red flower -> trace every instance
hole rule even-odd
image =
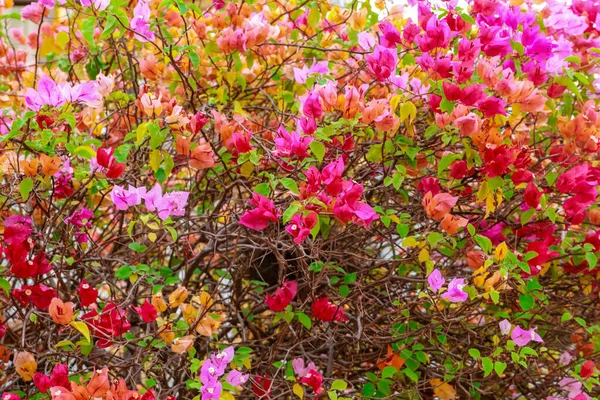
[[[156,320],[157,316],[158,316],[156,308],[146,299],[142,305],[141,307],[135,307],[136,311],[138,311],[138,312],[142,318],[146,323],[150,323]]]
[[[594,362],[590,360],[587,360],[582,366],[580,372],[580,376],[583,378],[588,378],[593,374],[594,370]]]
[[[252,383],[252,389],[254,393],[257,397],[262,399],[266,398],[270,398],[272,391],[272,380],[270,376],[264,376],[257,375]]]
[[[317,395],[323,392],[322,388],[321,388],[323,380],[323,376],[317,371],[312,369],[299,381],[311,387]]]
[[[98,290],[90,286],[87,281],[83,279],[80,284],[78,288],[79,295],[80,297],[81,305],[85,307],[95,303],[98,296]]]
[[[56,296],[56,291],[42,284],[37,284],[33,286],[24,286],[19,289],[13,289],[12,294],[24,307],[31,303],[41,310],[48,310],[52,299]]]
[[[312,312],[316,319],[326,322],[334,321],[345,322],[349,319],[345,316],[343,308],[330,303],[327,297],[321,297],[313,302],[312,307]]]
[[[284,310],[294,298],[297,292],[297,282],[293,281],[291,282],[286,282],[279,288],[275,291],[274,296],[267,294],[265,301],[271,311],[280,312]]]
[[[100,338],[97,343],[98,347],[103,348],[109,347],[113,343],[112,339],[120,336],[124,333],[129,331],[131,326],[125,315],[125,311],[117,309],[117,305],[111,302],[107,304],[100,314],[95,310],[89,312],[82,316],[82,320],[87,323],[93,333]]]
[[[111,148],[99,148],[97,151],[97,163],[101,166],[105,168],[109,168],[115,158],[112,155],[115,149]]]
[[[126,165],[125,163],[121,163],[113,162],[106,173],[106,177],[110,179],[116,179],[120,177],[123,173],[125,171]]]
[[[36,386],[42,393],[46,393],[50,388],[55,386],[70,387],[70,384],[68,380],[68,367],[64,364],[57,364],[54,368],[52,372],[50,378],[46,375],[39,372],[36,372],[33,379]]]
[[[527,186],[524,193],[524,199],[527,205],[535,210],[539,205],[542,192],[538,190],[538,189],[534,183],[530,181]]]
[[[22,260],[13,264],[11,268],[11,273],[15,274],[18,278],[25,278],[36,277],[44,274],[50,271],[52,268],[46,257],[45,253],[42,252],[37,254],[33,260]]]
[[[299,214],[294,215],[291,220],[289,224],[284,228],[294,239],[294,243],[299,244],[303,242],[309,235],[312,228],[316,225],[318,218],[316,213],[311,212],[306,216],[302,216]]]

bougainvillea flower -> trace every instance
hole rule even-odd
[[[66,102],[58,85],[48,76],[43,75],[38,82],[38,90],[28,88],[25,97],[25,101],[29,109],[38,112],[44,105],[49,105],[53,107],[60,107]]]
[[[48,309],[53,298],[56,297],[56,290],[48,287],[42,284],[38,284],[31,286],[23,286],[20,288],[16,288],[12,290],[12,294],[24,307],[31,303],[41,310],[48,310]]]
[[[297,358],[292,360],[292,366],[295,374],[297,378],[302,378],[311,370],[316,370],[316,366],[313,362],[309,362],[307,366],[305,366],[305,361],[301,358]]]
[[[396,49],[396,45],[401,42],[400,32],[398,30],[393,24],[386,20],[384,20],[379,23],[378,28],[381,33],[380,40],[381,45],[389,48]]]
[[[297,285],[298,285],[296,281],[288,281],[283,283],[283,285],[276,290],[273,296],[266,294],[265,302],[271,311],[280,312],[284,310],[294,298],[297,292]]]
[[[373,54],[367,55],[366,57],[368,69],[380,82],[383,82],[392,76],[394,76],[396,72],[396,68],[398,61],[397,51],[394,49],[389,49],[380,45],[376,45]]]
[[[455,278],[448,284],[448,291],[442,294],[442,298],[443,298],[453,303],[463,302],[468,299],[468,294],[463,291],[464,286],[464,279],[460,278]]]
[[[231,370],[227,375],[225,379],[227,383],[228,383],[233,386],[238,386],[242,385],[248,381],[249,375],[247,374],[243,374],[237,370]]]
[[[440,227],[450,235],[456,234],[461,227],[466,227],[468,223],[467,219],[462,217],[453,215],[449,213],[444,216],[444,217],[440,225]]]
[[[457,118],[454,123],[460,130],[461,135],[467,136],[472,135],[479,132],[482,126],[482,122],[480,118],[475,114],[471,112],[465,116]]]
[[[233,346],[230,346],[211,356],[211,360],[213,365],[215,365],[218,369],[222,369],[224,370],[227,365],[233,360],[234,354],[234,350]]]
[[[155,321],[158,315],[156,308],[147,300],[149,299],[145,299],[144,303],[139,307],[135,308],[138,313],[141,317],[144,322],[149,323]]]
[[[273,386],[272,378],[270,376],[266,376],[256,375],[252,383],[252,388],[253,392],[258,398],[262,399],[271,397]]]
[[[230,144],[229,148],[232,150],[235,155],[242,153],[246,153],[252,150],[254,148],[250,142],[252,138],[253,134],[251,131],[246,131],[240,132],[233,132],[230,138]]]
[[[42,393],[46,393],[51,387],[56,386],[61,386],[65,387],[70,386],[68,378],[68,369],[67,365],[63,364],[56,364],[50,376],[48,376],[38,372],[35,372],[33,379],[35,385]]]
[[[434,269],[429,275],[427,279],[430,289],[435,293],[445,284],[445,280],[442,275],[440,271],[438,269]]]
[[[274,202],[269,200],[264,196],[255,192],[254,191],[252,199],[248,201],[255,209],[246,211],[242,216],[239,222],[242,225],[254,230],[264,230],[268,225],[269,221],[276,222],[278,221],[278,211],[275,209]]]
[[[535,210],[539,206],[540,200],[542,193],[536,186],[534,183],[530,181],[527,186],[524,193],[524,199],[527,205]]]
[[[98,347],[103,348],[109,347],[113,343],[113,339],[119,337],[130,330],[131,326],[125,315],[125,310],[119,310],[116,304],[110,301],[106,306],[99,314],[95,309],[85,314],[80,318],[87,323],[92,333],[100,339],[97,342]]]
[[[34,258],[30,260],[24,259],[20,261],[13,263],[10,270],[15,276],[22,278],[36,277],[47,273],[53,269],[46,257],[45,253],[39,252]]]
[[[150,28],[150,19],[151,15],[150,10],[149,3],[144,0],[139,0],[133,11],[133,17],[131,18],[129,26],[131,30],[135,32],[135,38],[142,42],[153,41],[155,38],[155,34]]]
[[[66,325],[70,323],[73,318],[74,314],[74,303],[70,302],[65,303],[59,298],[52,298],[49,308],[49,313],[53,321],[59,324]]]
[[[200,143],[191,151],[189,165],[193,168],[200,170],[211,168],[215,164],[214,157],[214,153],[210,144],[205,141],[200,141]]]
[[[511,339],[519,346],[525,346],[531,341],[539,342],[543,342],[542,338],[535,332],[537,328],[532,328],[528,330],[525,330],[518,326],[516,326],[513,330],[511,334]]]
[[[321,297],[313,302],[311,309],[314,316],[318,319],[325,322],[337,321],[338,322],[345,322],[349,320],[344,313],[344,308],[340,306],[330,303],[327,297]]]
[[[3,392],[1,396],[0,397],[3,400],[22,400],[20,396],[14,393],[4,392]]]
[[[294,243],[299,244],[303,242],[310,234],[311,229],[316,225],[318,218],[317,214],[311,211],[308,215],[304,216],[298,214],[294,215],[285,229],[294,239]]]
[[[594,362],[592,360],[588,360],[582,364],[580,371],[580,376],[585,379],[591,377],[594,372],[595,366]]]
[[[304,100],[303,107],[303,112],[305,116],[311,118],[316,119],[320,119],[324,114],[319,95],[315,91],[310,91]]]
[[[298,132],[294,131],[290,133],[281,126],[278,131],[275,140],[275,146],[276,150],[271,153],[276,157],[284,157],[288,158],[295,157],[303,159],[309,156],[308,151],[309,144],[313,141],[313,137],[301,136]]]
[[[95,303],[98,296],[98,290],[95,288],[90,286],[87,281],[83,279],[78,287],[79,296],[81,305],[82,306],[86,307],[90,305]]]
[[[141,204],[141,194],[145,194],[145,188],[136,188],[130,185],[128,189],[126,189],[116,184],[111,192],[111,198],[113,202],[118,210],[126,210],[130,207]]]
[[[506,318],[499,323],[500,331],[502,335],[508,335],[512,327],[512,325]]]
[[[428,216],[436,220],[440,220],[444,218],[456,204],[458,200],[458,197],[455,197],[447,193],[439,193],[434,196],[431,192],[427,192],[423,198],[422,203]]]
[[[323,380],[323,376],[317,370],[312,369],[307,372],[305,376],[300,379],[300,382],[305,384],[311,387],[315,393],[315,394],[319,394],[323,392],[323,389],[321,388]]]

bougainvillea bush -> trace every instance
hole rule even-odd
[[[429,1],[329,3],[325,1],[38,0],[13,13],[7,0],[0,18],[0,211],[1,215],[0,314],[0,391],[2,400],[257,399],[590,399],[600,396],[600,208],[597,203],[600,184],[600,4],[592,1]]]

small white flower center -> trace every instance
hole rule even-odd
[[[458,287],[457,288],[460,290],[462,290],[464,286],[465,285],[460,284],[456,286]]]
[[[85,284],[83,285],[82,286],[83,289],[88,289],[89,287],[89,285],[87,284]]]
[[[215,371],[216,370],[212,367],[209,367],[209,371],[212,375]]]
[[[297,228],[298,228],[296,224],[292,224],[291,227],[292,230],[297,230]]]
[[[207,392],[212,394],[214,390],[213,388],[209,388],[208,387]]]

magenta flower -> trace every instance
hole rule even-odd
[[[227,365],[233,360],[234,354],[234,349],[232,345],[215,354],[211,356],[211,360],[213,365],[219,370],[224,370]]]
[[[202,365],[200,373],[200,380],[203,385],[211,385],[212,383],[217,382],[220,377],[224,374],[226,365],[215,365],[210,359],[206,359]]]
[[[435,293],[437,293],[445,283],[445,279],[443,277],[441,273],[438,269],[434,269],[429,275],[427,279],[430,289]]]
[[[122,187],[118,185],[115,185],[111,193],[111,197],[113,202],[118,210],[127,210],[129,207],[141,204],[141,195],[145,195],[145,188],[136,188],[130,185],[127,190]]]
[[[370,72],[376,77],[378,81],[383,82],[391,76],[395,76],[396,68],[398,61],[397,51],[385,47],[380,45],[376,45],[373,54],[366,56],[367,65]]]
[[[65,223],[72,225],[78,228],[76,235],[77,241],[80,243],[86,243],[88,240],[88,236],[86,232],[85,233],[85,228],[89,228],[92,226],[90,220],[93,216],[93,212],[87,208],[84,207],[79,211],[74,212],[73,214],[65,219]]]
[[[303,242],[309,235],[312,228],[316,225],[318,218],[316,213],[312,212],[306,216],[302,216],[299,214],[294,215],[289,224],[284,228],[288,233],[294,237],[294,243],[299,244]]]
[[[250,141],[253,135],[254,134],[250,131],[246,132],[235,132],[232,134],[230,139],[235,149],[239,153],[246,153],[254,149]]]
[[[525,346],[531,341],[543,343],[543,339],[535,332],[537,328],[532,328],[528,330],[524,330],[517,325],[511,333],[511,339],[519,346]]]
[[[290,158],[294,156],[300,159],[308,158],[308,146],[313,141],[313,137],[303,137],[297,132],[293,130],[290,134],[282,125],[278,131],[275,140],[275,146],[276,150],[272,152],[275,157],[283,157]]]
[[[396,50],[397,44],[401,42],[400,34],[397,28],[387,20],[383,20],[378,26],[381,33],[380,41],[382,46]]]
[[[109,5],[110,4],[110,0],[80,0],[81,4],[84,6],[89,7],[93,4],[95,7],[97,11],[102,11],[106,9]]]
[[[326,166],[322,171],[320,175],[322,182],[326,187],[326,191],[333,196],[337,196],[343,189],[343,184],[342,176],[345,167],[343,159],[340,157],[338,160],[331,163]]]
[[[202,395],[201,400],[216,400],[220,399],[221,394],[222,390],[222,385],[219,381],[215,381],[207,385],[202,386],[201,391]]]
[[[510,331],[512,327],[511,323],[506,319],[503,319],[499,324],[500,330],[502,334],[503,335],[507,335]]]
[[[157,183],[151,190],[146,192],[142,197],[144,198],[146,208],[150,211],[154,211],[159,208],[161,204],[163,199],[161,186]]]
[[[442,294],[442,298],[443,298],[453,303],[463,302],[468,299],[468,294],[462,290],[464,286],[464,279],[460,278],[455,278],[448,284],[448,291]]]
[[[306,117],[317,119],[321,118],[324,114],[319,95],[315,92],[311,90],[308,94],[304,100],[303,105],[303,112]]]
[[[238,386],[242,385],[248,381],[249,374],[243,374],[240,372],[236,370],[231,370],[227,375],[225,379],[227,383],[231,384],[233,386]]]
[[[253,197],[249,202],[255,209],[246,211],[239,221],[240,224],[254,230],[265,230],[269,221],[278,222],[278,212],[275,208],[274,203],[258,193],[254,192]]]

